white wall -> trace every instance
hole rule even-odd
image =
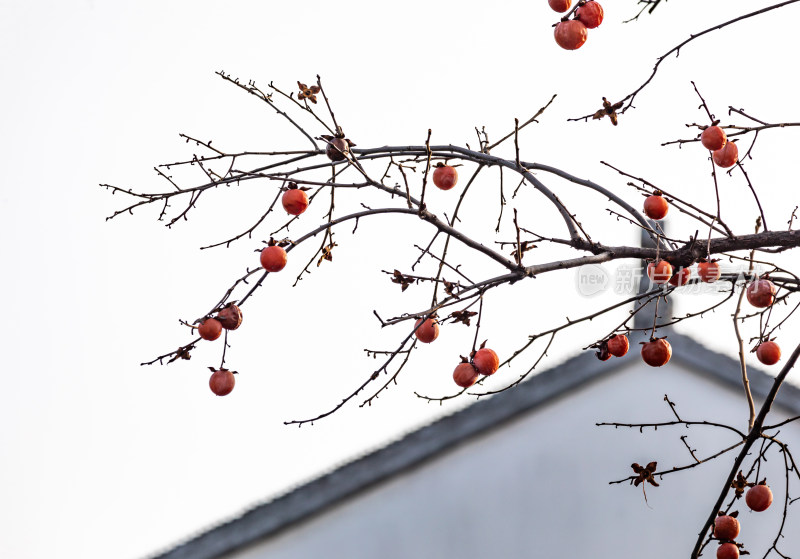
[[[453,557],[564,557],[667,558],[688,557],[697,533],[715,501],[734,452],[708,464],[665,477],[659,488],[647,486],[648,505],[639,487],[606,483],[630,475],[630,463],[658,460],[660,468],[689,464],[692,460],[679,437],[683,434],[701,459],[734,442],[736,436],[715,428],[682,426],[645,431],[594,426],[597,421],[610,420],[630,422],[670,421],[672,415],[662,397],[668,393],[684,419],[729,422],[744,430],[748,411],[741,394],[675,366],[651,370],[632,358],[630,367],[474,440],[388,482],[367,491],[259,545],[231,555],[230,559],[335,557],[383,559]],[[776,502],[766,513],[754,514],[741,502],[742,541],[754,556],[762,556],[775,537],[781,510],[784,482],[782,456],[773,452],[761,477],[766,476],[776,495]],[[785,555],[800,556],[799,516],[790,514],[785,530],[788,542],[780,548]],[[780,438],[792,446],[800,439],[800,428],[792,423],[781,430]],[[785,417],[780,410],[773,410],[773,417]],[[704,554],[713,558],[716,545]]]

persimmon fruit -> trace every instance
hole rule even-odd
[[[241,324],[243,316],[240,308],[234,304],[230,304],[219,311],[216,318],[225,329],[230,330],[236,330]]]
[[[647,276],[654,284],[662,284],[667,283],[674,273],[671,265],[668,261],[660,260],[658,261],[649,263],[647,267]]]
[[[233,390],[235,383],[235,378],[233,373],[226,369],[220,369],[213,372],[210,378],[209,383],[210,388],[213,393],[219,396],[224,396],[228,394]]]
[[[774,296],[777,290],[775,286],[770,280],[761,278],[754,281],[749,284],[746,289],[746,294],[748,302],[752,305],[758,308],[766,308],[773,304],[774,300]]]
[[[448,165],[436,166],[433,175],[433,184],[442,190],[450,190],[455,186],[458,179],[458,175],[457,170],[453,167]]]
[[[768,508],[772,504],[773,496],[771,489],[766,484],[759,484],[750,488],[745,495],[745,501],[749,508],[756,512],[762,512]]]
[[[718,280],[721,276],[721,270],[719,265],[717,262],[709,261],[707,262],[700,262],[698,265],[698,275],[703,282],[712,283]]]
[[[729,542],[725,542],[720,545],[717,550],[716,555],[717,559],[738,559],[740,555],[738,547],[733,543]]]
[[[666,364],[671,359],[672,351],[671,346],[668,341],[662,338],[660,339],[656,339],[642,344],[641,355],[644,362],[653,367],[660,367]]]
[[[560,22],[556,25],[554,33],[557,44],[561,47],[567,50],[575,50],[581,47],[586,41],[588,37],[588,33],[585,24],[578,20],[569,20]]]
[[[420,342],[427,343],[433,342],[439,336],[439,324],[432,318],[428,318],[424,323],[420,325],[422,319],[418,319],[415,324],[416,332],[415,330],[415,335]]]
[[[461,362],[455,369],[453,373],[453,379],[457,385],[463,388],[467,388],[471,386],[476,382],[480,375],[477,369],[469,362]]]
[[[336,162],[345,160],[346,156],[349,152],[349,144],[344,138],[334,137],[328,144],[326,148],[326,155],[331,161]]]
[[[561,13],[565,12],[569,10],[571,6],[571,0],[548,0],[549,6],[555,11]]]
[[[629,340],[624,334],[620,334],[613,337],[607,342],[608,352],[612,355],[617,357],[621,357],[627,354],[629,347]]]
[[[480,348],[475,354],[472,359],[475,367],[479,374],[488,376],[493,374],[499,369],[499,357],[494,350],[487,348]]]
[[[661,220],[667,215],[669,206],[665,198],[659,194],[655,194],[646,198],[644,204],[644,213],[650,218],[654,220]]]
[[[212,341],[218,339],[220,336],[223,328],[221,323],[217,319],[211,318],[207,318],[201,322],[198,328],[198,333],[201,338],[205,340]]]
[[[740,523],[736,518],[728,515],[721,515],[716,517],[714,528],[714,537],[723,540],[735,540],[740,531]]]
[[[774,365],[781,359],[781,351],[779,345],[773,341],[767,341],[758,345],[756,349],[756,356],[761,363],[765,365]]]
[[[718,126],[710,126],[701,132],[701,144],[707,149],[711,151],[716,151],[722,149],[728,141],[725,132]]]
[[[296,216],[301,214],[309,207],[309,199],[306,192],[298,188],[292,188],[285,191],[282,197],[282,203],[283,207],[287,213]]]
[[[269,272],[279,272],[287,265],[287,253],[282,247],[275,245],[265,247],[261,252],[260,261],[263,268]]]
[[[669,280],[670,284],[677,287],[687,284],[690,278],[691,274],[691,270],[688,268],[679,268],[677,272],[675,272]]]
[[[712,158],[715,164],[723,168],[728,168],[734,165],[738,160],[738,148],[735,142],[727,142],[723,147],[718,150],[712,152]]]
[[[589,29],[593,29],[597,27],[602,23],[604,14],[602,6],[597,2],[592,0],[577,8],[576,13],[576,18],[584,24]]]

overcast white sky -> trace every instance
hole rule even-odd
[[[577,52],[562,51],[553,42],[551,25],[558,19],[543,0],[520,2],[238,2],[43,0],[39,2],[1,2],[0,48],[3,174],[0,204],[5,319],[0,325],[5,364],[0,402],[0,557],[16,558],[140,558],[470,402],[465,398],[441,407],[419,400],[413,393],[450,394],[450,371],[472,339],[466,327],[454,327],[416,354],[398,384],[368,409],[352,405],[312,427],[289,428],[282,422],[323,412],[366,378],[376,365],[362,350],[392,348],[403,334],[380,330],[371,310],[386,316],[423,309],[430,296],[424,287],[402,294],[379,270],[408,269],[415,256],[412,245],[428,242],[430,230],[395,219],[361,224],[356,236],[343,229],[335,257],[292,290],[296,261],[247,304],[243,328],[232,336],[228,364],[240,372],[235,392],[223,399],[209,393],[207,366],[218,363],[220,345],[199,347],[192,360],[165,367],[138,365],[191,339],[177,320],[202,316],[255,258],[253,251],[272,228],[229,249],[197,250],[249,227],[267,196],[257,190],[225,193],[201,203],[189,221],[169,230],[156,221],[157,207],[104,221],[124,200],[97,187],[105,182],[146,191],[164,190],[152,166],[192,156],[177,133],[195,135],[227,150],[305,148],[304,140],[263,104],[213,75],[218,70],[265,85],[271,80],[288,90],[320,73],[341,124],[359,147],[423,143],[429,127],[436,143],[476,146],[474,127],[485,126],[494,140],[512,129],[514,117],[526,120],[556,92],[559,96],[540,122],[521,133],[522,159],[551,164],[602,183],[638,206],[641,198],[599,162],[603,159],[712,209],[714,200],[706,154],[697,146],[662,148],[659,143],[691,135],[683,124],[705,121],[689,81],[694,80],[720,118],[732,104],[768,121],[799,121],[793,37],[782,26],[800,16],[798,5],[732,27],[692,43],[668,61],[616,129],[604,122],[566,123],[566,118],[594,111],[602,96],[621,98],[645,80],[656,58],[693,32],[770,2],[672,0],[638,23],[620,24],[637,11],[634,0],[605,2],[606,20]],[[526,341],[528,335],[593,310],[614,297],[580,298],[574,291],[574,272],[504,288],[488,298],[483,329],[502,357]],[[763,133],[749,167],[776,229],[786,222],[800,199],[794,163],[797,132]],[[606,217],[605,199],[584,195],[576,186],[548,179],[597,238],[608,243],[635,242],[639,233]],[[742,179],[722,176],[723,214],[738,233],[750,232],[757,213]],[[551,365],[575,353],[622,319],[618,316],[558,338],[548,358]],[[729,310],[685,328],[716,348],[733,352]],[[464,221],[482,225],[489,244],[497,209],[496,183],[488,180],[484,197],[465,208]],[[549,206],[532,194],[514,201],[533,230],[561,232]],[[431,193],[430,208],[439,215],[451,212],[453,196]],[[296,236],[319,223],[323,212],[309,212],[290,232]],[[671,224],[684,238],[697,228],[679,217]],[[701,299],[676,302],[680,310],[700,309]],[[796,328],[781,334],[789,346]],[[515,379],[520,368],[497,373]],[[356,195],[341,203],[360,207]],[[512,145],[498,153],[513,157]]]

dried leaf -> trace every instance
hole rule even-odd
[[[450,314],[449,317],[454,319],[454,323],[460,322],[466,324],[464,325],[470,326],[470,321],[471,317],[477,315],[477,312],[464,310],[462,311],[456,311]]]
[[[405,291],[409,286],[417,280],[410,277],[405,276],[399,271],[395,269],[393,273],[392,282],[401,285],[401,291]]]
[[[167,363],[172,363],[178,359],[189,360],[191,359],[190,350],[194,349],[194,345],[190,344],[191,345],[179,347],[175,355]]]
[[[458,300],[458,296],[454,293],[456,289],[461,289],[460,283],[455,283],[449,282],[443,278],[442,281],[446,294],[450,296],[454,296]]]
[[[324,260],[332,261],[332,251],[335,246],[338,246],[337,243],[331,243],[322,249],[322,254],[318,260],[317,267],[319,267]]]

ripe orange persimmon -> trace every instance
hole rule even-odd
[[[669,280],[670,284],[677,287],[685,285],[688,282],[691,275],[691,270],[688,268],[679,268],[673,275]]]
[[[662,339],[656,339],[642,344],[641,354],[644,362],[649,365],[655,367],[660,367],[664,365],[670,360],[672,353],[671,345],[665,339],[661,338]]]
[[[725,132],[718,126],[710,126],[701,132],[701,144],[707,149],[711,151],[716,151],[721,149],[727,142],[727,138]]]
[[[668,203],[661,194],[655,194],[646,198],[644,204],[644,213],[650,218],[654,220],[661,220],[668,214]]]
[[[762,278],[754,281],[749,284],[746,289],[746,294],[748,302],[752,305],[758,308],[766,308],[773,304],[775,294],[777,290],[775,286],[771,281]]]
[[[718,167],[727,168],[733,166],[738,160],[738,148],[735,142],[727,142],[721,149],[717,150],[712,153],[712,158]]]
[[[230,330],[236,330],[241,324],[243,316],[239,307],[234,304],[230,304],[219,311],[216,318],[225,329]]]
[[[480,376],[476,368],[470,362],[461,362],[455,369],[453,373],[453,378],[457,385],[463,388],[467,388],[473,385]]]
[[[216,340],[220,337],[222,330],[222,324],[217,320],[213,318],[207,318],[201,322],[198,328],[198,333],[201,338],[210,341]]]
[[[582,22],[588,29],[593,29],[599,26],[603,20],[603,10],[601,6],[598,2],[592,0],[577,8],[576,13],[576,18]]]
[[[619,357],[625,356],[629,349],[629,340],[624,334],[620,334],[609,339],[607,343],[608,353],[614,356]]]
[[[220,397],[228,394],[233,390],[235,383],[235,378],[233,373],[226,369],[221,369],[219,370],[214,370],[209,380],[209,385],[212,392]]]
[[[283,193],[282,200],[282,204],[286,212],[292,215],[300,215],[308,208],[309,204],[308,196],[306,192],[298,188],[290,188]]]
[[[473,363],[478,372],[483,375],[492,375],[499,369],[499,358],[495,352],[488,348],[482,348],[477,351],[473,357]]]
[[[717,262],[710,261],[706,262],[705,261],[698,263],[698,275],[703,282],[712,283],[718,280],[721,276],[721,270]]]
[[[457,170],[453,167],[448,165],[442,165],[436,167],[433,173],[433,184],[442,190],[449,190],[453,188],[457,182],[458,176]]]
[[[729,542],[725,542],[720,545],[717,550],[716,555],[717,559],[738,559],[740,555],[738,547],[733,543]]]
[[[569,10],[571,6],[571,0],[548,0],[550,7],[555,11],[561,13],[565,12]]]
[[[667,283],[673,274],[672,266],[669,262],[662,260],[649,263],[647,267],[647,276],[653,283],[660,284]]]
[[[773,495],[769,487],[765,484],[759,484],[750,488],[745,495],[745,500],[748,507],[757,512],[761,512],[767,509],[772,503],[773,499]]]
[[[554,33],[556,42],[561,47],[567,50],[574,50],[580,48],[586,41],[588,37],[587,27],[581,21],[575,20],[561,21],[556,25]]]
[[[735,517],[727,515],[720,515],[715,518],[714,533],[715,537],[722,540],[735,540],[740,531],[740,526],[739,522]]]
[[[774,365],[780,360],[781,352],[779,345],[773,341],[767,341],[758,345],[756,349],[756,356],[761,363],[767,365]]]
[[[284,268],[287,262],[287,253],[282,247],[275,245],[265,247],[261,252],[260,259],[262,267],[269,272],[279,272]]]
[[[415,330],[415,335],[420,342],[426,343],[430,343],[438,337],[439,333],[439,324],[432,318],[428,318],[421,326],[420,323],[423,319],[418,319],[415,324],[416,332]]]

